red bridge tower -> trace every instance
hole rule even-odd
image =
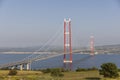
[[[91,36],[90,39],[90,48],[91,52],[90,55],[94,55],[94,36]]]
[[[71,19],[64,19],[64,57],[63,62],[64,64],[68,63],[72,64],[72,42],[71,29]]]

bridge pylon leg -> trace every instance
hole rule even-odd
[[[26,65],[26,69],[29,70],[30,66],[28,62]]]
[[[16,66],[12,66],[11,69],[14,69],[15,67]]]
[[[20,69],[22,72],[23,68],[23,64],[20,64]]]

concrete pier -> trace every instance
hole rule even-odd
[[[20,69],[22,72],[23,68],[23,64],[20,64]]]
[[[30,66],[30,64],[28,62],[26,65],[26,69],[29,70]]]

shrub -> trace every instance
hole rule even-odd
[[[63,77],[64,75],[63,73],[62,75],[61,69],[57,68],[53,69],[51,71],[51,76],[58,77]]]
[[[89,70],[98,70],[98,68],[94,67],[90,68],[87,69]]]
[[[52,70],[48,68],[46,69],[40,70],[44,73],[50,73],[51,71]]]
[[[17,74],[17,70],[10,70],[8,74],[9,75],[16,75]]]
[[[119,76],[117,66],[113,63],[105,63],[101,65],[101,69],[99,70],[101,75],[105,75],[103,76],[106,77],[115,78]]]
[[[120,69],[118,69],[118,72],[120,72]]]
[[[9,70],[9,68],[7,67],[5,68],[1,68],[0,70]]]
[[[77,67],[76,72],[84,71],[87,71],[87,69],[83,68],[78,68]]]
[[[85,71],[92,71],[90,70],[94,71],[92,70],[97,70],[99,69],[95,67],[89,68],[79,68],[79,66],[76,70],[76,72]]]

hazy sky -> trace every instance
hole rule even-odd
[[[118,0],[0,0],[0,47],[21,47],[34,46],[38,46],[49,38],[55,33],[61,29],[63,29],[63,22],[64,18],[71,18],[72,22],[72,27],[73,45],[76,46],[85,46],[89,45],[89,39],[91,35],[95,35],[95,44],[98,45],[118,44],[120,44],[120,1]],[[58,40],[57,43],[63,44],[63,40]]]

